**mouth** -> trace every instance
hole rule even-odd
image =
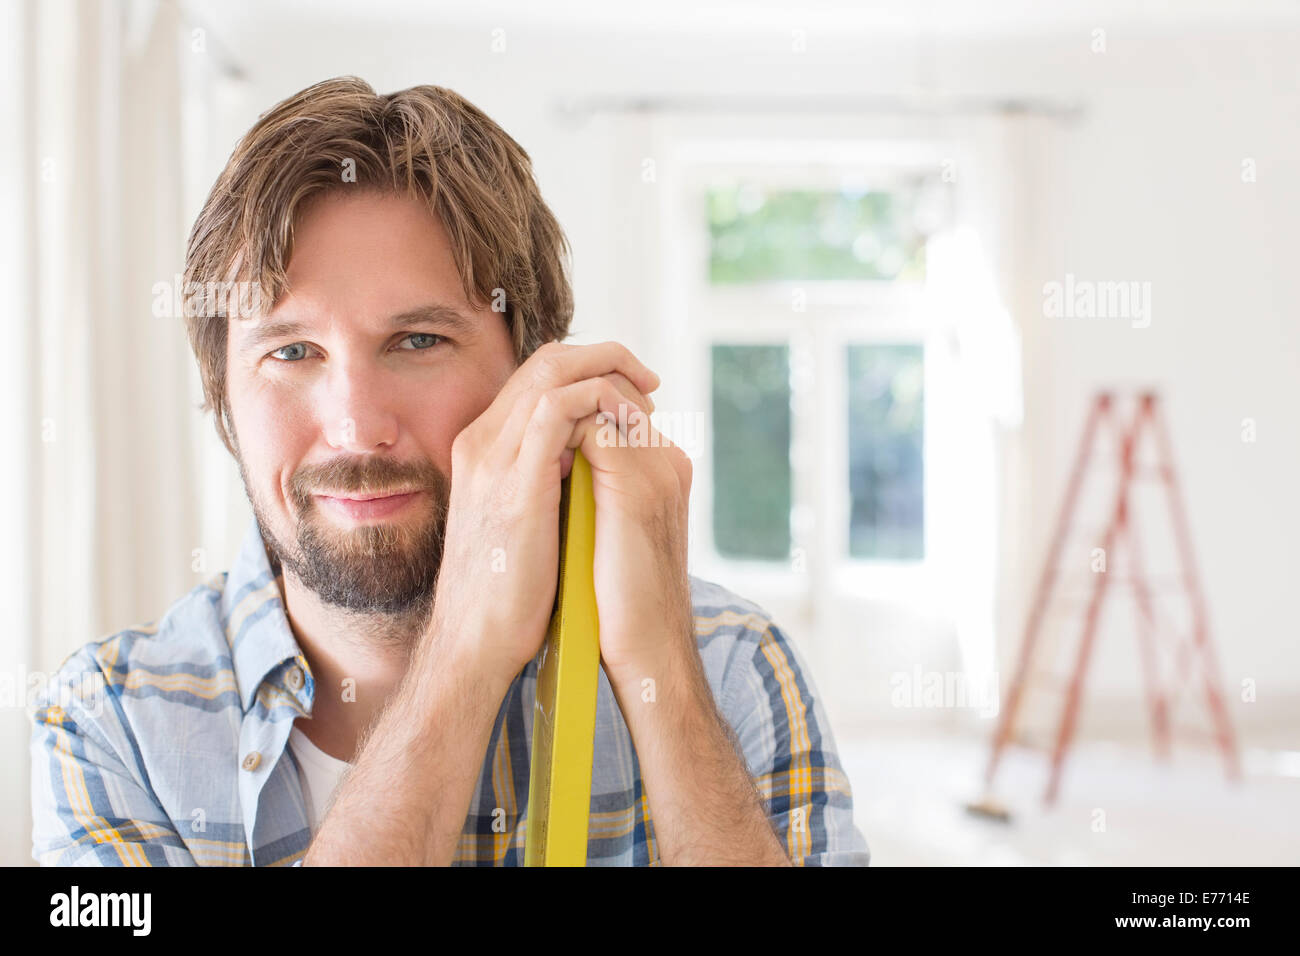
[[[314,496],[330,514],[353,521],[381,519],[395,515],[408,508],[425,493],[420,489],[367,493],[343,492],[336,495],[319,493]]]
[[[350,492],[317,492],[316,497],[325,497],[345,501],[371,501],[389,497],[398,497],[416,493],[419,489],[397,489],[370,493]]]

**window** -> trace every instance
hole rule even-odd
[[[712,424],[715,498],[713,536],[718,553],[729,558],[760,559],[786,559],[791,547],[790,523],[792,474],[790,465],[791,413],[788,348],[783,345],[714,345],[711,350],[713,420]]]
[[[937,183],[938,164],[930,168],[892,168],[869,176],[860,168],[749,170],[745,175],[701,170],[693,207],[705,259],[693,311],[700,316],[710,384],[712,554],[719,561],[783,569],[812,560],[822,567],[860,565],[916,566],[925,560],[926,325],[920,304],[925,288],[927,241],[943,221],[946,192]]]
[[[853,558],[917,560],[924,556],[923,442],[924,404],[924,348],[913,345],[852,345],[847,348],[849,482],[851,498],[849,552]]]
[[[663,263],[653,287],[628,286],[656,303],[655,339],[667,389],[689,420],[693,463],[689,543],[691,572],[751,598],[798,635],[851,710],[863,698],[861,676],[914,638],[932,650],[954,632],[963,659],[982,671],[992,659],[999,543],[999,429],[1018,420],[1020,367],[1014,322],[998,295],[998,279],[1015,271],[1005,218],[1020,141],[999,121],[864,116],[726,115],[658,116],[627,156],[662,158],[654,184],[657,227],[628,268],[628,284],[650,263]]]
[[[708,193],[708,221],[710,233],[710,281],[715,284],[752,282],[779,279],[831,280],[910,280],[924,278],[924,238],[913,215],[920,183],[910,183],[885,191],[845,187],[837,190],[781,189],[766,192],[753,182],[711,188]]]

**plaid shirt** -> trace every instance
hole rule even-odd
[[[194,588],[155,624],[127,629],[75,651],[35,699],[32,740],[33,858],[43,865],[298,866],[312,840],[296,760],[287,743],[295,718],[310,716],[316,683],[290,628],[283,604],[282,577],[274,577],[255,519],[232,570]],[[698,645],[719,711],[735,731],[770,820],[796,865],[867,865],[870,849],[853,822],[851,786],[841,767],[823,705],[793,644],[762,610],[718,585],[690,577]],[[454,861],[458,865],[522,865],[523,858],[537,659],[514,679],[499,710]],[[660,861],[652,816],[631,737],[603,669],[600,673],[587,865],[658,865]]]

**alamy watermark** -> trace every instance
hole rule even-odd
[[[599,428],[596,435],[598,447],[659,447],[662,443],[658,436],[662,436],[692,457],[701,452],[707,427],[707,419],[703,412],[657,410],[647,415],[632,403],[619,403],[617,415],[601,411],[597,416]]]
[[[957,671],[925,671],[917,664],[912,671],[897,671],[890,676],[891,706],[899,708],[969,709],[979,709],[981,718],[995,717],[999,711],[998,672],[972,673]]]
[[[21,668],[17,671],[0,671],[0,708],[24,708],[31,717],[40,706],[57,706],[66,710],[75,700],[79,710],[91,716],[101,717],[109,690],[103,673],[99,671],[68,673],[59,672],[52,675],[41,671],[31,671]]]
[[[134,936],[148,936],[151,931],[151,892],[81,892],[79,885],[73,884],[68,893],[56,893],[51,898],[50,925],[56,927],[116,927],[129,928]]]
[[[1043,287],[1043,311],[1046,318],[1129,319],[1133,328],[1147,328],[1151,321],[1151,281],[1107,281],[1077,280],[1072,273],[1067,273],[1064,282],[1054,280],[1046,282]]]
[[[227,317],[251,318],[261,313],[262,295],[260,284],[249,281],[227,282],[184,282],[182,274],[174,274],[173,279],[155,282],[150,290],[153,296],[152,315],[161,318],[204,317],[208,318]]]

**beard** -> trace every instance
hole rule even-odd
[[[288,546],[274,535],[246,474],[240,457],[240,471],[275,574],[283,566],[324,603],[367,617],[383,616],[413,621],[425,621],[431,609],[443,553],[450,482],[430,462],[400,463],[385,458],[339,459],[322,465],[301,467],[290,479],[289,496],[297,521],[296,540]],[[315,491],[369,493],[397,488],[419,488],[432,503],[432,507],[422,499],[406,506],[410,514],[367,522],[346,523],[334,521],[323,513]]]

